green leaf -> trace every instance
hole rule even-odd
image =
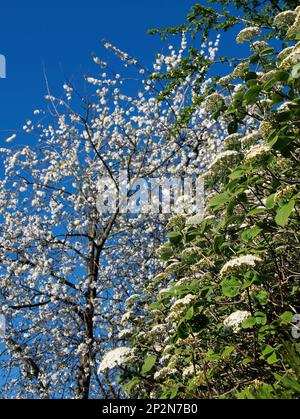
[[[170,399],[174,399],[177,395],[179,390],[179,385],[175,387],[171,390],[170,395]]]
[[[139,384],[139,380],[138,378],[134,378],[124,385],[125,390],[129,393],[130,393],[133,388],[137,385]]]
[[[287,224],[290,216],[294,208],[295,204],[295,199],[292,199],[285,205],[278,210],[275,218],[276,224],[282,227],[283,227]]]
[[[253,71],[249,72],[245,75],[244,80],[247,81],[255,79],[257,79],[257,77],[258,77],[256,72],[251,72]]]
[[[262,325],[262,326],[266,325],[267,321],[267,317],[265,313],[261,312],[256,312],[255,314],[256,324],[258,325]]]
[[[228,134],[230,135],[236,133],[238,129],[238,125],[237,121],[233,121],[228,124]]]
[[[185,316],[186,321],[187,320],[191,320],[193,318],[194,314],[194,308],[192,305],[188,310]]]
[[[253,328],[256,324],[256,318],[254,317],[249,317],[243,321],[242,326],[243,329],[249,329]]]
[[[241,362],[243,365],[247,365],[252,362],[252,359],[248,357],[244,358]]]
[[[277,71],[274,75],[275,76],[273,76],[276,81],[285,82],[287,81],[289,77],[289,73],[286,71],[281,70]]]
[[[206,315],[202,314],[196,314],[190,322],[189,320],[189,324],[193,332],[197,333],[198,332],[199,332],[207,327],[209,323],[209,319]]]
[[[177,329],[177,333],[178,337],[182,339],[186,339],[189,335],[190,334],[190,330],[189,326],[186,322],[182,322],[178,325]]]
[[[172,232],[167,234],[167,238],[169,239],[172,244],[178,244],[182,241],[182,237],[183,238],[181,233],[179,232]]]
[[[293,313],[289,311],[285,311],[282,315],[281,313],[280,319],[284,322],[282,323],[288,324],[292,322],[293,317]]]
[[[263,213],[266,211],[266,208],[262,207],[263,208],[255,208],[248,212],[246,216],[246,217],[250,217],[250,216],[258,214]]]
[[[226,242],[225,237],[224,235],[216,235],[214,239],[213,246],[214,251],[217,253],[219,252],[222,245]]]
[[[229,201],[230,197],[230,196],[227,192],[223,192],[223,193],[218,194],[212,197],[212,198],[209,202],[209,206],[212,207],[219,207],[223,205]]]
[[[238,295],[240,291],[241,287],[241,283],[240,282],[237,278],[233,277],[232,277],[224,279],[221,284],[222,288],[222,293],[227,297],[234,297]]]
[[[244,101],[247,105],[254,104],[258,101],[260,94],[261,90],[261,86],[253,86],[245,93],[244,97]]]
[[[293,66],[291,74],[292,78],[297,79],[300,77],[300,63],[297,64]]]
[[[235,349],[233,346],[229,346],[225,348],[221,355],[222,358],[224,359],[229,357]]]
[[[290,376],[281,376],[275,373],[274,375],[275,377],[285,388],[294,390],[295,391],[299,393],[300,393],[300,385],[298,381],[294,378]]]
[[[216,361],[220,360],[221,356],[219,355],[221,354],[215,353],[213,349],[209,349],[207,353],[206,352],[205,360],[208,361]]]
[[[278,358],[275,349],[269,345],[267,345],[263,351],[261,356],[260,359],[265,359],[269,365],[270,365],[274,364],[278,362]]]
[[[156,362],[157,358],[157,356],[155,355],[151,355],[146,357],[144,363],[142,367],[141,373],[144,374],[148,372],[152,369]]]
[[[267,291],[260,291],[259,293],[255,294],[255,296],[254,298],[258,301],[260,305],[266,305],[268,301],[269,297],[269,295]]]
[[[260,227],[256,226],[252,228],[244,231],[241,236],[242,240],[247,242],[253,239],[258,235],[259,235],[262,230]]]
[[[278,360],[276,352],[274,351],[268,358],[267,356],[267,360],[266,358],[268,364],[271,365],[272,365],[278,362]]]
[[[239,179],[243,176],[245,175],[245,169],[241,169],[239,168],[235,170],[229,175],[230,180],[231,179],[234,180]]]
[[[269,196],[268,197],[266,200],[266,208],[269,209],[273,209],[275,205],[275,194],[273,194]]]

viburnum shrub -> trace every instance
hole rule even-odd
[[[261,29],[256,26],[243,29],[237,36],[237,42],[249,42],[252,53],[238,65],[231,74],[222,77],[210,88],[197,105],[212,121],[221,117],[228,121],[228,136],[222,141],[223,152],[216,154],[208,169],[203,173],[206,189],[205,213],[193,215],[177,214],[168,222],[168,240],[158,251],[163,270],[154,278],[148,278],[146,292],[127,300],[127,314],[124,318],[124,341],[132,352],[123,363],[121,379],[128,396],[147,398],[298,398],[300,393],[300,353],[293,319],[299,309],[300,177],[300,93],[300,8],[279,13],[274,20],[274,28],[286,34],[284,49],[260,39]]]

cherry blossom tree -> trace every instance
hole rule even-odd
[[[46,97],[49,104],[47,110],[35,110],[33,119],[26,122],[23,131],[35,139],[33,146],[14,146],[15,135],[6,139],[11,145],[1,149],[3,164],[0,192],[0,313],[6,317],[6,331],[1,345],[2,397],[35,398],[104,398],[121,396],[116,377],[97,370],[108,350],[120,347],[123,329],[121,324],[127,298],[143,291],[144,278],[154,278],[157,273],[156,250],[163,241],[166,215],[143,212],[134,214],[121,211],[120,202],[110,207],[108,201],[105,212],[97,203],[105,192],[99,186],[103,178],[109,179],[117,192],[120,188],[119,173],[125,170],[129,183],[138,178],[197,175],[207,166],[225,136],[226,121],[210,121],[200,108],[194,110],[190,123],[181,130],[178,120],[184,109],[191,103],[199,78],[203,79],[203,92],[211,80],[205,77],[205,68],[182,80],[169,94],[168,101],[160,101],[155,75],[177,67],[185,53],[186,42],[184,34],[181,45],[177,50],[171,46],[167,55],[157,55],[153,73],[142,68],[137,61],[108,43],[104,45],[119,56],[125,65],[137,69],[136,94],[128,95],[124,76],[112,73],[99,57],[93,58],[100,71],[97,77],[85,77],[91,92],[87,100],[71,84],[65,84],[63,98],[55,98],[49,91]],[[218,42],[214,45],[202,45],[208,61],[214,60]],[[128,189],[126,199],[135,199],[133,192]]]

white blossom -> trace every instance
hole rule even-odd
[[[100,374],[106,371],[106,370],[110,370],[116,367],[119,367],[123,365],[126,361],[128,357],[131,353],[131,349],[127,347],[119,347],[107,353],[102,359],[98,369],[98,373]]]
[[[225,319],[223,323],[225,327],[232,329],[233,333],[237,333],[241,330],[241,326],[244,321],[245,320],[252,315],[251,314],[251,313],[247,311],[236,311],[230,315]]]
[[[243,43],[246,41],[251,41],[254,37],[259,35],[260,33],[260,28],[255,26],[251,27],[248,27],[241,30],[237,36],[236,41],[239,43]]]
[[[242,272],[246,271],[250,269],[254,269],[258,264],[262,262],[262,260],[260,257],[253,255],[245,255],[243,256],[237,257],[225,263],[220,272],[221,277],[222,276],[227,276],[231,274]]]

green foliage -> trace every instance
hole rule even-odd
[[[149,355],[151,356],[147,356],[142,367],[141,372],[143,374],[145,374],[149,372],[153,367],[154,366],[157,359],[157,356],[155,355]]]
[[[299,45],[287,38],[293,50],[284,51],[286,57],[274,52],[274,48],[252,49],[251,54],[240,69],[230,74],[228,84],[216,77],[197,106],[208,106],[207,118],[228,120],[229,137],[224,140],[225,152],[220,154],[203,175],[207,195],[205,212],[200,220],[191,224],[187,214],[171,221],[167,244],[158,250],[164,271],[154,280],[150,278],[133,325],[136,332],[130,343],[137,355],[136,360],[129,368],[130,383],[138,379],[138,390],[131,391],[125,382],[127,394],[140,397],[181,398],[299,398],[300,354],[299,344],[291,336],[293,314],[299,312],[299,279],[300,207],[299,203],[300,169],[300,80],[298,73]],[[211,29],[220,27],[225,30],[237,23],[232,15],[227,23],[220,21],[219,13],[205,6],[196,5],[188,18],[190,29],[208,34]],[[281,2],[267,2],[262,10],[257,1],[235,2],[234,6],[242,8],[246,17],[257,25],[266,26],[272,31],[273,18],[282,8]],[[225,11],[229,17],[228,1],[219,1]],[[284,8],[296,6],[294,1],[285,1]],[[188,61],[184,61],[181,76],[188,69]],[[283,39],[286,33],[283,28],[279,34]],[[214,100],[218,109],[212,111]],[[234,89],[234,83],[238,83],[240,89]],[[199,60],[194,66],[202,66]],[[189,115],[183,123],[188,124]]]

